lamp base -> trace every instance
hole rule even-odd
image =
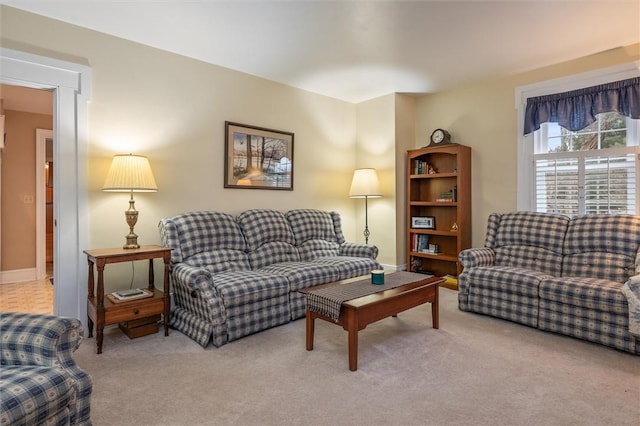
[[[138,236],[133,233],[131,233],[125,237],[126,239],[126,243],[123,247],[123,249],[136,249],[140,247],[140,246],[137,241]]]
[[[134,208],[133,190],[131,193],[131,197],[129,201],[129,209],[125,213],[126,221],[130,228],[130,232],[126,237],[126,243],[123,247],[123,249],[136,249],[140,247],[137,241],[138,236],[134,232],[134,227],[137,222],[138,216],[138,211]]]

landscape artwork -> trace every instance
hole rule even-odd
[[[269,129],[225,121],[225,155],[224,188],[293,190],[293,150],[294,134],[290,132]]]

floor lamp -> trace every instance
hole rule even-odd
[[[126,237],[126,244],[122,247],[125,249],[135,249],[140,247],[137,240],[137,236],[134,232],[134,227],[137,222],[138,216],[138,212],[135,208],[135,202],[133,196],[133,192],[157,192],[157,186],[147,157],[138,155],[114,155],[105,183],[103,187],[103,191],[110,192],[130,192],[129,209],[125,211],[125,217],[130,229],[129,233]]]
[[[381,198],[381,193],[379,187],[379,181],[375,169],[371,168],[365,168],[361,169],[355,169],[349,193],[350,198],[365,198],[365,227],[364,232],[365,242],[367,245],[370,234],[368,227],[368,198]]]

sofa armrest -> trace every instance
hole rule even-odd
[[[341,256],[362,257],[367,258],[376,259],[378,255],[378,250],[377,246],[373,245],[346,242],[341,244],[339,253]]]
[[[463,267],[463,270],[467,270],[468,268],[484,266],[490,266],[494,265],[495,261],[495,254],[493,250],[489,248],[484,247],[482,248],[474,248],[468,249],[461,251],[458,258]]]
[[[83,326],[79,320],[48,315],[19,313],[4,313],[0,314],[0,353],[2,365],[29,365],[75,367],[76,364],[72,357],[72,353],[79,347],[83,337]]]
[[[215,292],[215,288],[212,284],[213,281],[211,273],[207,269],[200,267],[196,267],[181,263],[173,266],[172,275],[177,285],[180,285],[186,289],[192,297],[198,297],[199,293],[204,292]]]

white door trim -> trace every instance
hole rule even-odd
[[[56,196],[54,200],[54,216],[57,222],[54,228],[54,271],[55,275],[54,298],[54,315],[79,318],[86,326],[87,268],[86,259],[81,252],[88,246],[87,153],[87,103],[90,97],[90,86],[91,70],[87,66],[0,47],[0,82],[39,89],[53,89],[54,93],[53,136],[56,143],[54,147],[54,186],[56,190]]]
[[[46,274],[46,202],[44,166],[46,162],[46,141],[53,138],[53,131],[46,129],[36,129],[36,154],[35,159],[36,181],[36,189],[35,193],[36,211],[36,279],[41,280],[45,278]]]

